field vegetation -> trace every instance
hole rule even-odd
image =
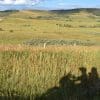
[[[69,11],[64,10],[42,11],[33,11],[29,10],[25,11],[4,11],[0,12],[0,100],[100,100],[100,14],[99,16],[100,9],[77,9],[75,10],[67,10]]]
[[[36,47],[14,46],[11,45],[7,46],[3,46],[3,44],[0,48],[0,72],[1,70],[0,77],[0,95],[3,97],[9,97],[10,99],[13,98],[12,100],[15,98],[18,98],[22,100],[21,96],[22,98],[23,96],[23,100],[26,98],[26,100],[29,98],[29,99],[34,100],[37,95],[39,96],[50,88],[52,87],[59,86],[59,82],[62,77],[68,75],[66,74],[70,73],[76,77],[81,75],[81,73],[79,69],[81,67],[83,67],[87,69],[87,76],[89,71],[90,73],[93,66],[94,67],[97,69],[98,73],[99,76],[100,74],[100,67],[99,69],[100,63],[99,61],[100,57],[100,47],[91,47],[77,46],[75,47],[71,46],[63,47],[65,46],[54,47],[50,46],[44,49],[45,48],[40,47]],[[95,100],[99,100],[99,97],[98,99]]]
[[[26,11],[11,11],[1,12],[1,14],[0,15],[2,20],[0,22],[0,44],[22,44],[35,38],[42,39],[52,39],[63,40],[63,39],[68,41],[73,40],[82,41],[82,40],[86,42],[88,41],[93,43],[96,44],[100,44],[100,16],[88,11],[92,11],[90,10],[83,10],[79,9],[81,10],[63,11],[30,11],[32,10]],[[100,11],[98,10],[97,10],[98,12]],[[4,14],[4,18],[3,16]]]

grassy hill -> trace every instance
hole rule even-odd
[[[93,13],[95,15],[100,16],[100,9],[92,8],[79,8],[81,9],[76,9],[64,10],[52,10],[50,11],[58,14],[67,14],[78,13],[82,11],[88,12],[89,13]]]
[[[27,41],[32,43],[32,40],[37,39],[35,40],[42,39],[53,39],[68,41],[73,41],[75,40],[83,42],[83,43],[88,41],[92,43],[97,45],[100,44],[100,17],[99,15],[100,9],[74,9],[70,10],[57,10],[47,11],[31,10],[13,11],[1,11],[0,14],[0,44],[21,44],[26,43],[27,45]]]
[[[99,9],[76,9],[72,10],[66,10],[44,11],[38,11],[34,10],[34,11],[29,10],[17,11],[6,11],[0,12],[0,100],[100,100],[100,61],[100,16],[98,15]],[[26,46],[28,45],[35,45],[33,46]],[[24,44],[26,45],[19,45]]]
[[[16,10],[7,10],[5,11],[0,11],[0,17],[6,17],[13,13],[19,12]]]

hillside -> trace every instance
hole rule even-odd
[[[0,14],[0,43],[5,44],[21,44],[26,43],[26,44],[31,42],[33,44],[34,39],[37,39],[34,41],[42,41],[44,39],[45,39],[52,42],[53,41],[57,40],[56,43],[58,43],[57,41],[61,40],[66,42],[66,41],[71,41],[72,44],[74,42],[72,41],[77,41],[80,45],[80,41],[82,45],[83,44],[88,42],[89,43],[96,44],[96,45],[100,44],[100,18],[99,13],[100,15],[100,9],[95,9],[91,8],[93,9],[81,9],[63,10],[57,10],[47,11],[31,10],[13,11],[1,11]],[[55,43],[51,43],[49,44],[53,44]],[[40,40],[38,40],[39,38]],[[52,39],[54,40],[51,40]],[[69,43],[71,42],[68,42]]]
[[[76,9],[64,10],[51,10],[51,12],[59,14],[67,14],[78,13],[82,11],[89,13],[91,13],[95,15],[100,16],[100,9],[94,8],[79,8],[81,9]]]
[[[62,10],[64,9],[60,10],[52,10],[48,11],[38,10],[29,10],[31,13],[31,15],[33,11],[33,13],[44,14],[48,14],[48,12],[50,16],[51,13],[54,14],[60,15],[65,14],[69,14],[78,13],[82,11],[89,13],[91,13],[95,15],[100,16],[100,9],[94,8],[79,8],[81,9],[76,9]],[[15,10],[7,10],[5,11],[0,11],[0,17],[7,16],[14,13],[19,12],[21,11]]]
[[[6,17],[10,15],[11,14],[18,12],[18,10],[8,10],[4,11],[0,11],[0,17]]]

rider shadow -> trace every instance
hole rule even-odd
[[[67,76],[62,77],[60,81],[59,82],[59,87],[54,87],[50,89],[48,89],[46,93],[42,94],[39,98],[38,96],[34,99],[37,100],[65,100],[65,98],[69,98],[72,94],[72,88],[74,91],[74,84],[72,80],[71,79],[72,75],[70,73],[66,75]]]
[[[85,67],[83,67],[79,68],[79,69],[81,73],[82,74],[78,77],[76,77],[70,73],[69,73],[61,78],[59,82],[59,87],[54,87],[47,90],[45,94],[44,92],[41,96],[36,96],[35,100],[93,100],[97,99],[95,100],[100,100],[100,81],[97,70],[95,67],[92,68],[90,73],[87,74],[87,71]]]
[[[88,94],[90,98],[92,97],[93,98],[97,96],[99,96],[99,100],[100,100],[100,79],[96,68],[94,67],[92,67],[91,71],[88,75],[88,87],[89,89]],[[92,99],[91,98],[91,100],[92,100]]]

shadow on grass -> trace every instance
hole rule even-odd
[[[79,68],[79,69],[81,73],[81,75],[77,77],[73,75],[71,74],[73,73],[69,73],[61,78],[59,82],[59,86],[58,87],[54,87],[49,89],[44,93],[42,95],[30,96],[25,96],[27,97],[20,95],[18,97],[18,93],[15,92],[17,91],[12,91],[11,93],[11,90],[9,94],[8,90],[5,94],[5,95],[8,94],[8,96],[0,96],[0,100],[100,100],[100,79],[96,68],[94,67],[92,67],[90,72],[87,75],[87,69],[84,67],[83,67]],[[2,94],[4,91],[0,91]]]
[[[47,90],[45,94],[44,92],[41,96],[36,96],[35,100],[100,100],[100,81],[98,73],[96,68],[94,67],[92,68],[90,73],[87,74],[87,69],[84,67],[83,67],[79,68],[79,69],[81,73],[82,74],[78,77],[76,77],[70,73],[69,73],[65,76],[62,77],[59,82],[59,87],[54,87]]]

